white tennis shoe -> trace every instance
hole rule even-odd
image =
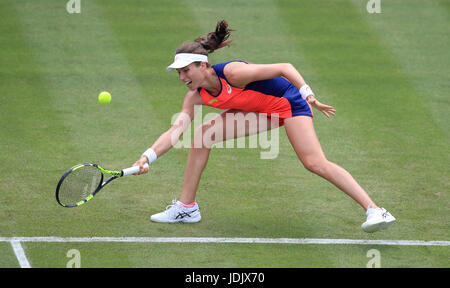
[[[362,229],[366,232],[371,233],[381,230],[387,229],[393,222],[395,222],[396,218],[389,213],[386,209],[382,208],[369,208],[366,212],[367,219],[366,220],[362,225]]]
[[[179,201],[175,199],[172,201],[172,205],[168,205],[165,211],[152,215],[150,219],[155,222],[168,223],[176,223],[180,222],[187,223],[195,223],[201,221],[201,216],[198,204],[196,203],[193,205],[185,205]]]

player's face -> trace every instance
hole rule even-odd
[[[195,63],[192,63],[187,66],[179,69],[177,69],[179,76],[180,81],[184,82],[186,85],[190,90],[194,90],[200,87],[200,83],[204,80],[205,76],[205,69],[206,65],[202,64],[197,66]]]

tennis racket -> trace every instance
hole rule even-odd
[[[77,165],[66,171],[59,181],[56,190],[56,200],[61,206],[70,208],[80,206],[92,199],[102,188],[113,180],[125,176],[130,175],[139,171],[139,166],[130,167],[119,171],[111,171],[103,168],[96,164],[86,163]],[[104,182],[103,180],[105,175],[109,176]],[[148,168],[147,162],[143,167]]]

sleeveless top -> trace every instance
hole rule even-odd
[[[301,96],[297,88],[283,77],[277,77],[270,79],[252,82],[248,84],[243,88],[239,88],[231,85],[226,78],[223,72],[224,68],[228,63],[237,61],[230,61],[211,66],[215,71],[220,82],[221,87],[218,95],[213,95],[204,88],[198,88],[198,92],[206,105],[221,109],[235,109],[260,113],[264,113],[270,115],[276,113],[279,118],[284,119],[300,115],[304,115],[312,117],[312,111],[308,103]],[[243,61],[238,61],[241,62],[248,63]]]

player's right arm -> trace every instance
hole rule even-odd
[[[203,105],[204,103],[198,91],[196,90],[189,90],[184,99],[181,111],[172,125],[169,129],[165,132],[155,141],[151,147],[156,154],[158,158],[168,151],[177,143],[192,121],[195,115],[195,105]],[[149,162],[147,156],[142,155],[140,159],[136,162],[135,162],[133,166],[140,166],[140,170],[136,175],[142,174],[148,172],[148,168],[143,168],[144,164]]]

